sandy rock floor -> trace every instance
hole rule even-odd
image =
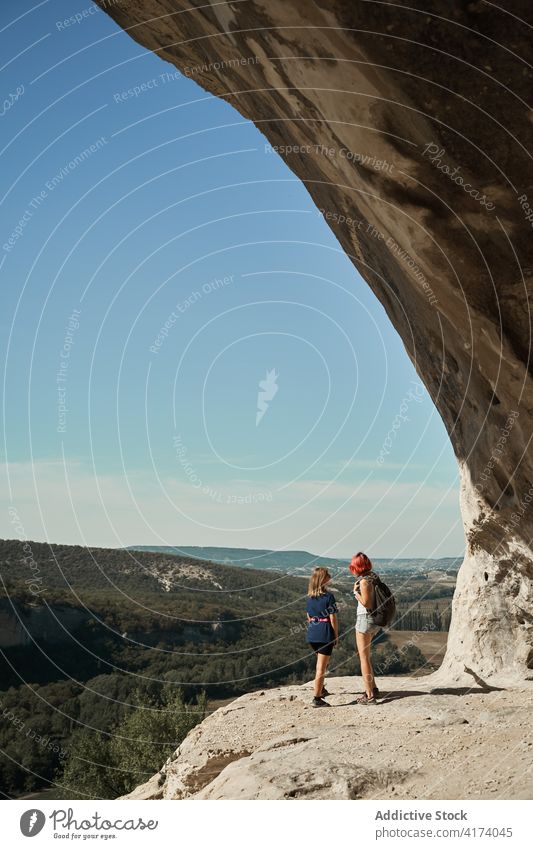
[[[360,706],[352,703],[362,691],[361,678],[345,677],[327,679],[330,708],[315,709],[311,706],[312,690],[310,685],[284,687],[247,694],[215,712],[191,732],[161,772],[124,798],[273,799],[488,799],[495,798],[528,799],[533,797],[532,690],[485,691],[479,687],[436,687],[432,692],[430,678],[380,678],[381,696],[376,706]]]

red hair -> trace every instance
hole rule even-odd
[[[350,572],[355,575],[362,575],[370,572],[372,568],[372,564],[367,555],[359,551],[352,559],[349,568]]]

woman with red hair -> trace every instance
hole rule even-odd
[[[374,587],[375,574],[372,570],[372,564],[369,558],[363,552],[358,552],[352,559],[349,570],[356,578],[353,592],[358,603],[355,630],[356,647],[360,658],[361,672],[365,686],[365,691],[355,702],[359,704],[376,704],[376,698],[379,692],[375,682],[371,658],[371,644],[373,637],[380,631],[380,626],[375,624],[372,613],[375,606]]]

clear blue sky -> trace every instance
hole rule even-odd
[[[146,52],[89,2],[3,0],[1,14],[4,106],[0,121],[2,169],[1,235],[3,392],[2,537],[16,537],[7,509],[13,504],[28,539],[110,546],[136,544],[209,545],[301,549],[339,557],[363,548],[376,556],[456,556],[463,551],[456,464],[443,425],[379,302],[354,269],[301,184],[276,154],[265,152],[266,139],[252,124],[153,54]],[[257,423],[259,383],[266,380],[267,403]],[[85,16],[67,26],[62,22],[84,9]],[[145,84],[145,90],[128,97],[127,91]]]

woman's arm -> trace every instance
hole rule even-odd
[[[339,639],[338,636],[338,618],[337,614],[330,614],[329,617],[331,625],[334,631],[335,636],[335,640],[334,642],[336,647],[338,644]]]

